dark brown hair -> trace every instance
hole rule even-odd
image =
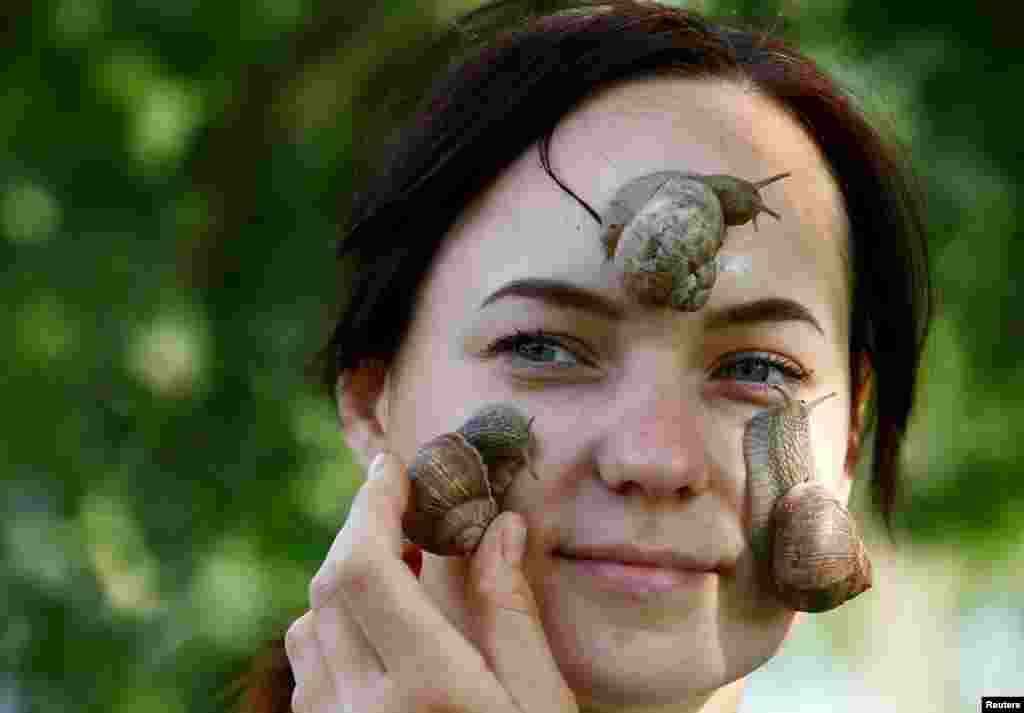
[[[547,150],[555,124],[594,89],[630,77],[668,72],[685,77],[719,77],[746,82],[787,109],[816,142],[839,184],[849,219],[853,306],[850,345],[852,393],[857,394],[868,377],[863,358],[870,362],[872,403],[865,429],[873,431],[872,496],[889,527],[898,488],[898,454],[909,417],[931,305],[922,210],[909,168],[892,143],[871,125],[849,95],[808,58],[766,33],[713,24],[690,11],[634,0],[599,2],[535,2],[499,0],[461,17],[443,39],[456,57],[381,165],[379,174],[354,202],[348,230],[338,249],[346,293],[334,331],[322,356],[321,377],[332,394],[339,378],[371,363],[390,366],[412,321],[415,297],[451,224],[470,199],[536,141],[546,170],[557,181],[546,162]],[[270,667],[250,681],[250,712],[288,710],[270,702],[288,699],[279,695],[283,672],[274,680]],[[278,664],[287,671],[287,660],[277,642]]]

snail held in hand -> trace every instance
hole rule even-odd
[[[403,519],[403,531],[408,539],[429,552],[444,556],[473,554],[488,526],[502,509],[504,497],[516,474],[524,464],[536,479],[530,454],[532,418],[528,420],[513,406],[504,403],[484,406],[455,432],[442,434],[421,446],[409,467],[408,474],[413,486],[410,505]]]
[[[784,173],[753,183],[728,175],[706,175],[664,171],[642,176],[629,182],[615,194],[603,222],[608,226],[602,238],[607,260],[614,260],[623,270],[623,283],[627,292],[641,303],[658,305],[668,303],[677,310],[696,311],[706,303],[717,278],[717,255],[724,239],[726,227],[744,224],[752,220],[756,229],[756,216],[763,211],[779,219],[779,215],[767,207],[760,198],[759,189],[790,174]]]
[[[747,467],[751,517],[751,541],[756,557],[770,572],[778,596],[788,606],[797,611],[820,612],[833,609],[871,587],[872,569],[866,550],[851,515],[825,485],[815,479],[808,424],[810,412],[835,392],[808,403],[792,398],[780,386],[772,386],[784,396],[785,405],[759,413],[747,424],[743,444]]]

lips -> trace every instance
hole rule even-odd
[[[559,549],[556,554],[567,559],[603,561],[636,566],[658,567],[689,572],[718,572],[720,568],[717,562],[688,555],[668,548],[643,548],[627,544],[612,544],[606,545],[573,546]]]

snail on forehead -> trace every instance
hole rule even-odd
[[[623,283],[627,293],[643,304],[655,305],[668,304],[679,311],[696,311],[706,304],[718,274],[717,256],[728,227],[753,222],[756,230],[758,213],[765,212],[779,220],[779,215],[765,205],[760,196],[760,188],[788,176],[786,172],[754,183],[725,174],[705,175],[672,171],[662,171],[641,176],[628,182],[616,192],[602,221],[606,227],[602,238],[607,260],[613,260],[623,271]]]

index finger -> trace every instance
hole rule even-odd
[[[339,584],[338,567],[351,549],[353,542],[353,529],[367,529],[354,527],[359,511],[366,510],[373,482],[383,475],[387,458],[395,458],[383,452],[378,454],[368,469],[367,480],[360,488],[351,505],[345,524],[332,543],[326,558],[311,581],[309,594],[311,609],[316,610],[324,606],[337,591]],[[365,535],[379,539],[378,543],[387,552],[399,557],[403,556],[403,548],[411,546],[401,533],[401,515],[407,507],[411,489],[406,477],[384,485],[386,492],[383,496],[392,500],[391,507],[399,512],[399,526],[397,531],[391,527],[372,527]]]
[[[375,461],[370,478],[357,495],[347,521],[331,548],[331,552],[310,588],[321,597],[330,590],[338,591],[391,676],[403,688],[442,690],[460,704],[482,705],[507,704],[509,700],[481,655],[445,617],[401,559],[402,541],[401,521],[410,496],[410,488],[403,464],[391,455]],[[451,675],[452,670],[471,675],[459,675],[457,684]]]

